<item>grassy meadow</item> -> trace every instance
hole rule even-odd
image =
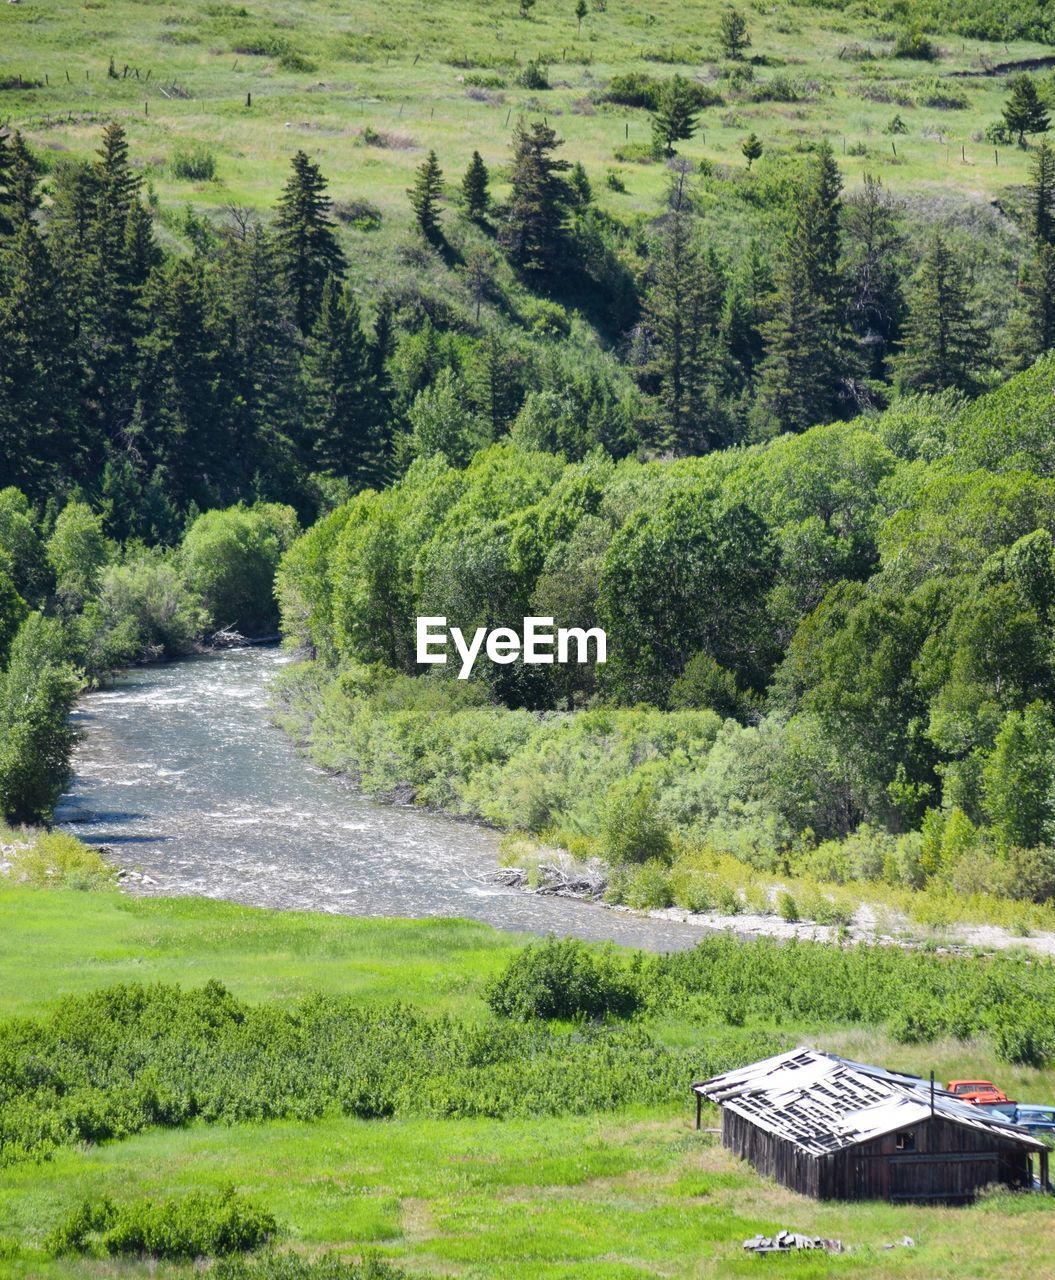
[[[408,1117],[369,1121],[330,1115],[311,1123],[290,1121],[148,1130],[126,1140],[60,1148],[47,1160],[8,1164],[0,1181],[0,1275],[21,1278],[175,1276],[198,1274],[189,1264],[49,1257],[42,1241],[71,1208],[85,1199],[176,1196],[233,1185],[275,1214],[283,1234],[281,1246],[311,1255],[331,1249],[350,1259],[374,1249],[418,1275],[535,1277],[728,1276],[752,1274],[761,1263],[741,1252],[743,1238],[783,1227],[837,1237],[860,1248],[846,1257],[783,1259],[795,1275],[942,1278],[1037,1274],[1049,1249],[1055,1202],[1032,1197],[986,1199],[969,1209],[814,1203],[784,1190],[722,1151],[713,1133],[696,1134],[691,1097],[665,1107],[528,1119]],[[138,900],[120,894],[12,886],[0,890],[0,1011],[3,1017],[44,1014],[61,996],[132,981],[199,985],[215,977],[249,1002],[290,999],[312,990],[351,995],[366,1004],[399,1000],[430,1012],[484,1018],[483,986],[522,941],[465,921],[382,921],[263,911],[202,900]],[[1055,1093],[1055,1071],[999,1065],[982,1042],[899,1046],[866,1028],[786,1026],[782,1035],[911,1070],[992,1075],[1022,1098]],[[668,1044],[699,1044],[699,1028],[669,1016],[650,1029]],[[915,1248],[883,1248],[907,1235]]]
[[[447,0],[443,4],[257,0],[245,5],[198,0],[183,4],[101,0],[53,8],[28,0],[0,9],[0,116],[46,154],[90,154],[104,122],[119,119],[164,213],[273,205],[294,151],[301,147],[320,162],[345,221],[361,281],[383,270],[384,257],[410,225],[405,189],[428,147],[436,149],[452,192],[475,147],[492,170],[496,196],[504,196],[510,137],[518,118],[546,117],[567,141],[566,156],[585,165],[601,204],[624,216],[654,212],[667,180],[665,166],[646,157],[650,129],[647,111],[603,102],[603,90],[613,75],[639,71],[662,79],[678,72],[708,84],[722,100],[702,112],[699,133],[679,150],[689,162],[736,173],[746,166],[739,145],[754,130],[766,146],[759,171],[827,136],[851,189],[866,171],[878,175],[891,189],[941,208],[964,203],[980,207],[1026,178],[1027,154],[1012,146],[996,149],[981,136],[1006,99],[1005,75],[982,73],[1003,63],[1051,56],[1046,46],[1024,42],[994,44],[952,35],[933,36],[942,56],[934,62],[891,57],[898,26],[823,9],[780,5],[751,7],[749,64],[733,80],[716,47],[720,4],[662,0],[645,7],[616,2],[591,9],[578,29],[572,0],[540,0],[523,19],[514,0]],[[206,182],[177,177],[176,153],[200,145],[215,158],[215,176]],[[517,82],[532,59],[546,66],[549,89],[527,89]],[[897,114],[905,132],[886,132]],[[610,170],[626,190],[608,187]]]

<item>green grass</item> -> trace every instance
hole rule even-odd
[[[1040,1270],[1055,1222],[1055,1204],[1037,1199],[987,1201],[967,1210],[883,1205],[822,1205],[788,1193],[725,1154],[710,1134],[696,1135],[688,1105],[683,1111],[538,1122],[442,1121],[288,1123],[148,1135],[84,1153],[63,1153],[48,1165],[7,1170],[0,1194],[0,1236],[22,1241],[23,1256],[8,1261],[4,1277],[140,1276],[148,1273],[143,1264],[45,1259],[38,1243],[74,1202],[105,1194],[127,1198],[216,1189],[229,1182],[271,1208],[285,1228],[285,1245],[312,1253],[328,1246],[352,1257],[371,1247],[398,1259],[415,1273],[468,1276],[550,1277],[731,1276],[755,1274],[759,1260],[742,1255],[741,1242],[753,1233],[786,1227],[839,1238],[862,1249],[850,1257],[783,1260],[796,1276],[927,1277],[1022,1276]],[[887,1253],[881,1246],[909,1234],[919,1247]],[[158,1267],[155,1275],[190,1275],[192,1268]]]
[[[146,5],[130,0],[89,0],[81,6],[3,5],[0,11],[0,79],[15,83],[0,94],[0,114],[47,152],[89,154],[104,120],[119,118],[164,207],[270,206],[283,182],[291,153],[302,146],[321,162],[337,200],[369,199],[381,209],[386,223],[381,232],[351,232],[360,278],[368,278],[410,220],[405,190],[426,149],[434,146],[450,180],[459,177],[476,147],[501,180],[512,129],[520,115],[546,115],[593,177],[600,201],[620,213],[653,212],[667,180],[664,165],[618,162],[616,149],[650,140],[647,112],[590,102],[614,73],[637,70],[664,77],[677,72],[710,80],[726,101],[702,112],[700,133],[681,149],[687,158],[743,169],[740,142],[754,130],[767,150],[757,168],[824,135],[832,142],[851,187],[865,171],[877,172],[890,187],[936,200],[986,202],[1003,187],[1023,181],[1027,156],[1015,147],[994,148],[976,139],[997,116],[1006,93],[1002,78],[977,75],[946,81],[968,99],[960,111],[924,105],[922,82],[991,63],[1050,54],[1046,46],[938,37],[943,56],[935,65],[891,58],[894,26],[821,9],[776,5],[749,9],[756,84],[783,75],[810,87],[798,102],[754,102],[719,78],[715,38],[721,3],[661,0],[644,7],[613,0],[604,12],[591,11],[577,34],[571,0],[540,0],[527,21],[519,17],[515,0],[376,5],[365,0],[249,0],[246,6],[194,0]],[[199,183],[178,178],[171,162],[190,142],[208,147],[216,156],[216,180]],[[552,89],[533,92],[515,85],[516,71],[537,55],[549,66]],[[465,77],[474,71],[506,81],[491,102],[470,99]],[[601,180],[609,166],[619,170],[627,194],[609,192]],[[909,129],[892,144],[884,130],[897,112]],[[362,144],[366,128],[389,135],[392,147]],[[868,62],[840,56],[852,45],[871,52]],[[118,78],[107,75],[111,56]]]
[[[296,912],[268,911],[204,899],[137,899],[114,892],[85,893],[66,889],[39,891],[25,887],[5,887],[0,879],[0,1017],[34,1013],[63,996],[124,982],[177,982],[189,987],[219,976],[234,994],[246,1000],[291,999],[316,991],[350,994],[368,1004],[410,999],[434,1011],[464,1014],[482,1010],[478,990],[522,940],[470,921],[360,919]]]
[[[124,1141],[58,1152],[47,1162],[6,1167],[0,1186],[0,1275],[13,1280],[194,1275],[192,1268],[125,1261],[50,1259],[40,1249],[45,1235],[76,1204],[85,1198],[171,1196],[233,1184],[269,1208],[283,1224],[284,1246],[311,1253],[333,1248],[352,1258],[373,1247],[422,1275],[523,1278],[753,1275],[761,1263],[742,1254],[743,1238],[784,1227],[836,1237],[862,1248],[847,1258],[781,1260],[797,1276],[918,1277],[922,1280],[1043,1274],[1055,1225],[1055,1201],[1030,1197],[989,1199],[967,1210],[878,1204],[822,1205],[787,1192],[723,1152],[712,1135],[694,1134],[691,1099],[663,1110],[527,1121],[405,1119],[367,1122],[342,1119],[151,1131]],[[15,887],[0,889],[0,1016],[44,1011],[58,996],[132,979],[198,984],[214,976],[247,1000],[293,997],[314,989],[355,994],[364,1001],[402,999],[432,1010],[482,1016],[481,985],[522,940],[469,922],[363,920],[247,908],[206,900],[129,898],[113,893]],[[894,1046],[878,1031],[829,1029],[801,1032],[819,1046],[910,1070],[992,1075],[1023,1098],[1055,1095],[1055,1072],[999,1066],[984,1043]],[[652,1029],[670,1043],[691,1043],[694,1027],[671,1017]],[[919,1242],[916,1249],[882,1249],[907,1234]]]

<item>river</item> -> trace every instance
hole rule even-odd
[[[498,861],[497,835],[486,828],[401,806],[385,806],[367,799],[346,781],[319,770],[269,720],[268,682],[288,659],[277,649],[255,648],[139,668],[121,675],[112,686],[83,696],[73,719],[84,735],[75,754],[73,779],[56,819],[89,843],[105,845],[120,868],[142,873],[129,881],[131,892],[165,895],[198,895],[275,908],[318,910],[346,915],[420,917],[453,916],[473,918],[504,929],[618,942],[656,951],[694,946],[702,932],[690,925],[609,910],[599,905],[509,889],[489,881]]]

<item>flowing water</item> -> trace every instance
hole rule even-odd
[[[694,926],[615,912],[593,904],[504,888],[489,881],[497,863],[497,835],[488,829],[403,807],[379,805],[311,764],[268,719],[268,681],[287,660],[279,650],[257,648],[140,668],[121,676],[112,687],[85,695],[74,717],[84,736],[75,756],[75,777],[56,817],[87,842],[107,846],[119,867],[141,873],[128,882],[134,892],[207,896],[269,907],[308,909],[363,916],[462,916],[512,930],[606,939],[660,951],[691,946],[702,936]]]

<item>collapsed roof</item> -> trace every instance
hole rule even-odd
[[[952,1123],[979,1129],[1029,1150],[1046,1150],[1045,1145],[1003,1116],[960,1101],[951,1094],[917,1077],[858,1063],[804,1046],[692,1085],[696,1093],[741,1116],[764,1131],[791,1142],[812,1156],[821,1156],[897,1131],[929,1119],[933,1113]]]

